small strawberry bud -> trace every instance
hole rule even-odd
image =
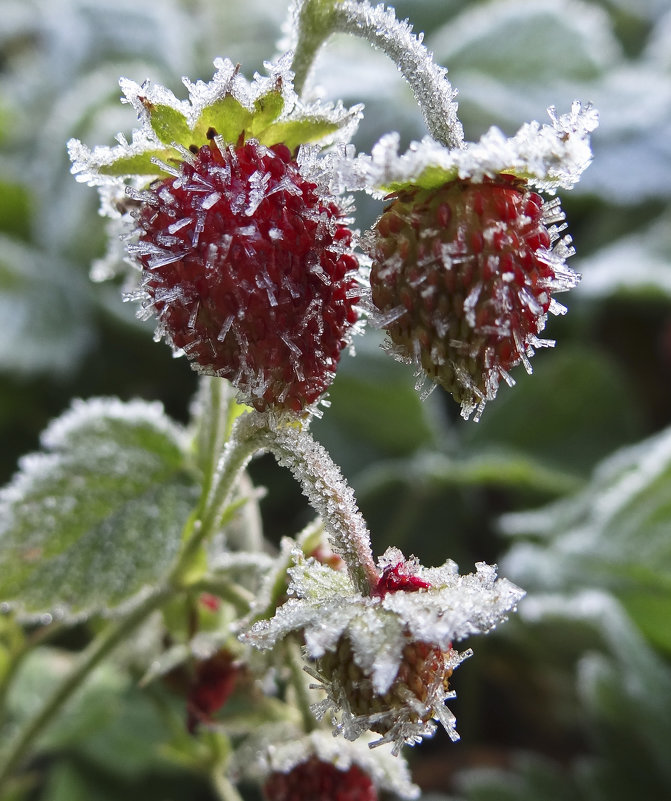
[[[187,695],[187,730],[193,734],[201,723],[211,723],[213,715],[224,706],[234,689],[240,669],[234,662],[234,658],[228,651],[222,650],[195,665],[195,674]]]
[[[321,760],[313,756],[306,761],[296,765],[288,773],[274,772],[268,777],[263,789],[266,801],[377,801],[378,795],[371,777],[355,764],[343,771],[332,764]]]
[[[139,240],[128,248],[143,270],[144,309],[158,316],[159,330],[174,348],[183,350],[199,371],[230,379],[245,401],[262,411],[272,407],[300,412],[320,398],[333,379],[340,352],[348,341],[348,330],[356,320],[357,286],[353,275],[359,265],[351,252],[352,234],[342,221],[343,212],[333,197],[321,195],[316,184],[306,179],[288,148],[280,144],[268,148],[251,139],[235,147],[224,143],[211,131],[212,142],[189,155],[186,151],[180,171],[151,185],[149,192],[132,195],[141,201],[136,213]]]
[[[376,224],[371,276],[372,298],[398,358],[414,362],[436,383],[443,385],[461,404],[465,418],[477,407],[479,415],[486,401],[495,398],[500,378],[513,383],[507,371],[521,362],[531,372],[529,360],[534,347],[555,344],[536,336],[543,330],[548,312],[563,313],[563,307],[551,299],[551,292],[572,288],[578,277],[564,265],[564,258],[571,254],[568,237],[552,248],[561,228],[553,224],[564,220],[556,202],[545,204],[540,196],[529,191],[524,180],[503,174],[494,179],[450,181],[438,189],[412,188],[399,192]]]
[[[335,651],[326,653],[317,663],[317,670],[340,695],[341,704],[346,707],[351,715],[358,718],[367,719],[369,728],[376,733],[389,736],[390,741],[397,742],[400,734],[402,738],[406,731],[414,733],[434,731],[432,721],[441,711],[444,698],[449,697],[448,682],[452,674],[454,664],[452,651],[443,652],[436,646],[407,637],[396,677],[387,691],[381,694],[375,691],[371,678],[356,664],[349,639],[342,637]]]

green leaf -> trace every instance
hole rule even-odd
[[[171,567],[180,546],[181,532],[195,499],[195,488],[183,465],[182,432],[166,418],[160,405],[141,402],[122,403],[114,398],[75,402],[72,408],[49,426],[42,438],[44,451],[24,458],[12,483],[0,495],[0,598],[18,605],[25,613],[36,614],[54,610],[64,615],[81,615],[115,607],[131,598],[144,588],[160,580]]]
[[[315,421],[315,435],[329,450],[346,475],[364,467],[374,458],[402,456],[413,452],[434,440],[436,424],[435,404],[438,394],[422,402],[415,390],[411,371],[389,358],[380,357],[377,347],[380,338],[371,336],[358,345],[356,359],[342,357],[337,377],[330,392],[331,407],[323,420]]]
[[[621,51],[607,15],[593,5],[577,1],[570,15],[558,4],[530,4],[525,0],[510,0],[492,4],[484,9],[479,3],[471,6],[455,20],[448,23],[431,36],[429,45],[437,60],[449,66],[454,75],[462,75],[470,71],[486,74],[508,85],[514,82],[541,83],[547,86],[553,82],[590,80],[603,74],[612,64]]]
[[[527,375],[520,366],[512,373],[517,383],[514,387],[501,386],[497,398],[487,406],[479,423],[459,421],[457,425],[467,446],[485,448],[504,447],[523,452],[548,465],[585,474],[602,458],[626,441],[635,441],[642,428],[635,396],[623,372],[601,352],[584,346],[579,348],[562,345],[560,336],[556,351],[539,351],[533,360],[533,375]],[[551,322],[548,333],[553,334]]]
[[[534,540],[515,544],[506,559],[515,579],[529,589],[569,591],[582,586],[605,588],[615,593],[632,613],[644,622],[643,630],[658,646],[669,647],[668,623],[671,608],[671,428],[635,446],[621,450],[598,466],[587,486],[578,494],[536,511],[509,515],[501,519],[502,528],[509,534]]]
[[[175,143],[188,147],[193,139],[193,134],[184,115],[169,105],[155,104],[145,100],[144,105],[147,110],[152,129],[161,142],[168,145]]]
[[[159,165],[152,161],[152,159],[159,159],[164,162],[176,161],[174,148],[164,149],[151,150],[136,155],[121,157],[111,164],[103,165],[99,168],[100,174],[112,176],[141,175],[167,175],[166,171]]]
[[[249,128],[254,113],[244,107],[238,100],[231,95],[227,95],[204,109],[195,126],[193,136],[197,145],[204,145],[207,141],[207,132],[211,128],[228,143],[236,144],[241,134]]]

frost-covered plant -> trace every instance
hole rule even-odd
[[[589,135],[596,125],[596,112],[578,102],[563,116],[551,111],[551,125],[529,123],[509,140],[493,128],[477,143],[465,143],[451,84],[407,23],[398,22],[392,9],[351,0],[298,0],[291,7],[287,49],[266,65],[267,74],[247,81],[231,60],[217,59],[210,83],[185,81],[188,101],[158,85],[121,79],[122,92],[141,122],[130,140],[119,134],[116,146],[91,148],[74,139],[68,145],[76,178],[100,189],[101,206],[130,266],[127,298],[139,302],[139,317],[157,319],[156,332],[203,377],[188,429],[173,424],[156,406],[105,399],[77,403],[43,435],[43,453],[24,459],[17,476],[1,497],[2,606],[26,620],[75,622],[93,614],[113,618],[7,748],[0,774],[4,780],[19,766],[36,737],[95,666],[143,625],[143,663],[144,683],[160,681],[183,698],[186,729],[204,746],[191,761],[208,772],[221,799],[237,799],[236,781],[250,778],[261,785],[268,799],[328,797],[334,783],[347,788],[347,797],[373,800],[380,789],[415,798],[400,749],[433,734],[438,722],[457,740],[454,715],[446,708],[454,669],[472,652],[455,650],[461,639],[490,631],[514,610],[525,593],[481,561],[473,574],[460,575],[454,561],[432,569],[390,547],[376,562],[367,526],[337,465],[309,433],[310,420],[321,413],[342,352],[367,319],[390,334],[389,351],[452,392],[466,417],[481,414],[512,366],[528,363],[549,313],[565,311],[550,294],[573,287],[579,278],[564,264],[572,249],[559,205],[536,194],[573,186],[590,160]],[[309,100],[309,70],[322,44],[336,31],[361,36],[393,58],[414,91],[431,135],[399,156],[397,133],[385,133],[369,155],[356,155],[350,141],[363,110]],[[314,524],[272,554],[260,531],[246,464],[265,450],[296,477],[318,517]],[[363,190],[390,203],[370,232],[353,231],[351,192]],[[228,728],[225,714],[235,700],[256,713]],[[330,729],[352,743],[325,745]],[[255,771],[241,768],[250,752],[255,755]]]

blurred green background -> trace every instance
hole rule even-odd
[[[564,301],[570,314],[549,321],[547,332],[559,345],[535,356],[533,377],[516,370],[517,387],[503,387],[477,424],[459,419],[457,405],[439,389],[421,403],[410,372],[381,353],[379,333],[369,331],[355,342],[357,357],[344,356],[331,394],[332,406],[313,429],[352,483],[379,551],[391,543],[432,565],[452,556],[467,573],[479,559],[499,563],[503,573],[529,590],[516,618],[476,646],[476,654],[454,678],[461,743],[453,745],[440,736],[409,754],[416,778],[432,801],[449,798],[465,801],[609,801],[671,798],[671,375],[671,6],[667,0],[407,0],[395,4],[399,17],[409,17],[459,90],[460,114],[468,139],[476,139],[492,124],[511,134],[528,119],[544,120],[548,104],[564,113],[575,98],[595,103],[602,118],[593,140],[595,159],[576,190],[561,197],[578,253],[570,262],[584,280]],[[134,128],[133,111],[119,103],[118,76],[163,83],[182,96],[181,75],[208,80],[218,54],[239,62],[248,78],[274,55],[286,7],[272,0],[0,0],[0,408],[2,484],[11,478],[21,454],[36,449],[40,431],[76,397],[103,395],[161,400],[174,418],[185,421],[197,378],[186,363],[152,341],[152,323],[140,323],[120,295],[124,268],[108,282],[91,281],[90,266],[106,252],[106,233],[95,192],[73,181],[64,146],[73,135],[90,144],[113,144],[113,134]],[[100,675],[97,699],[74,729],[64,725],[52,737],[46,784],[36,796],[43,800],[208,798],[206,789],[159,757],[162,728],[125,675]],[[425,134],[414,100],[392,64],[361,41],[336,36],[318,58],[315,77],[326,98],[367,105],[355,145],[365,151],[388,130],[399,130],[404,144]],[[311,516],[293,480],[265,456],[251,467],[255,480],[269,489],[262,505],[266,530],[273,540],[296,532]],[[48,664],[38,662],[22,676],[12,703],[18,708]],[[381,209],[379,202],[358,196],[358,227],[367,228]]]

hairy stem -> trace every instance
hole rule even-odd
[[[288,468],[301,485],[303,491],[314,509],[321,517],[331,546],[344,560],[353,583],[362,594],[368,595],[376,584],[379,577],[372,555],[370,536],[365,521],[357,507],[353,492],[326,450],[312,438],[308,431],[292,427],[263,432],[263,446],[273,454],[280,465]]]
[[[180,557],[172,573],[172,581],[179,585],[188,574],[203,542],[215,531],[238,480],[240,475],[255,452],[261,448],[259,431],[262,427],[261,418],[255,412],[239,416],[233,425],[230,436],[224,447],[219,463],[212,479],[208,496],[202,504],[202,510],[191,522],[188,536]]]
[[[448,147],[460,147],[464,141],[463,128],[457,116],[456,94],[447,77],[447,70],[435,63],[432,55],[422,43],[421,38],[414,35],[410,25],[397,19],[392,8],[386,8],[382,5],[374,7],[368,3],[355,0],[306,0],[299,7],[297,18],[298,36],[295,44],[294,67],[296,75],[296,92],[302,92],[314,60],[321,46],[331,34],[338,32],[359,36],[384,53],[395,63],[412,90],[423,114],[427,127],[434,139]]]
[[[311,710],[311,704],[309,694],[307,673],[303,670],[304,661],[300,652],[300,647],[293,638],[289,638],[286,644],[288,653],[287,657],[287,661],[291,677],[291,682],[296,694],[296,700],[301,716],[304,732],[309,733],[317,727],[317,722]]]
[[[57,714],[98,664],[154,611],[160,607],[171,594],[171,589],[165,588],[148,597],[125,618],[105,629],[89,646],[81,655],[77,663],[71,672],[51,694],[36,715],[27,721],[0,761],[0,789],[20,765],[35,740],[53,720]]]

